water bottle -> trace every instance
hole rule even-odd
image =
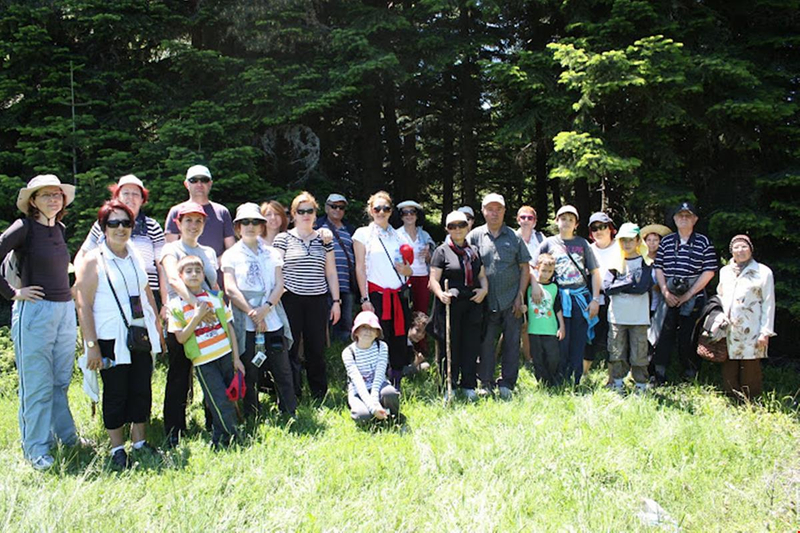
[[[253,365],[260,368],[263,363],[266,359],[265,336],[264,332],[256,332],[255,337],[255,346],[254,350],[255,352],[252,362]]]
[[[102,358],[102,365],[101,370],[105,370],[116,366],[116,361],[112,359],[103,357],[105,358]]]

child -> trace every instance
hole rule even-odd
[[[631,223],[624,223],[616,236],[620,252],[618,264],[610,269],[604,283],[605,293],[611,297],[608,311],[609,333],[608,341],[610,386],[619,392],[624,391],[623,380],[630,369],[636,384],[637,392],[645,392],[648,380],[648,349],[647,334],[650,321],[649,314],[649,291],[652,285],[651,259],[648,257],[646,245],[642,242],[638,225]]]
[[[169,329],[184,347],[186,357],[192,361],[212,415],[212,446],[216,449],[227,447],[237,435],[234,403],[227,398],[226,390],[234,377],[234,370],[245,374],[245,369],[239,357],[235,335],[231,334],[233,325],[231,310],[215,292],[205,292],[202,286],[204,278],[204,266],[202,260],[195,256],[186,256],[176,264],[181,279],[189,291],[198,298],[197,306],[191,306],[178,296],[169,301]]]
[[[537,256],[538,279],[543,295],[540,303],[536,304],[531,297],[531,287],[528,288],[528,299],[530,303],[528,310],[528,333],[531,357],[536,378],[548,386],[557,385],[560,381],[560,375],[559,371],[562,366],[558,342],[565,337],[565,326],[558,286],[552,279],[555,269],[555,258],[546,252]]]
[[[556,220],[559,230],[559,235],[546,238],[540,247],[539,253],[549,253],[555,258],[555,280],[559,288],[566,335],[559,343],[565,379],[574,380],[574,384],[579,384],[583,373],[583,360],[585,348],[594,336],[593,327],[598,322],[597,315],[599,310],[601,279],[596,258],[588,242],[574,233],[578,222],[578,212],[573,206],[565,205],[558,210]]]
[[[387,382],[386,375],[388,360],[388,345],[381,341],[383,334],[378,318],[373,312],[363,311],[355,317],[351,338],[355,341],[343,350],[342,357],[348,378],[348,401],[353,419],[358,422],[366,422],[373,418],[384,420],[390,416],[396,416],[399,411],[399,392]]]

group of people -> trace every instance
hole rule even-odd
[[[56,440],[70,446],[80,442],[67,400],[79,320],[84,348],[80,363],[87,373],[98,371],[103,384],[102,413],[111,444],[111,462],[122,469],[131,465],[123,429],[130,423],[131,454],[157,452],[144,438],[152,402],[151,378],[155,353],[169,353],[163,416],[168,446],[177,446],[186,432],[186,406],[193,373],[201,384],[207,426],[215,448],[224,448],[237,438],[239,400],[246,417],[260,413],[259,392],[267,385],[274,390],[280,412],[293,416],[306,380],[311,397],[322,400],[328,391],[326,339],[350,343],[342,352],[352,418],[360,422],[398,416],[403,377],[428,365],[427,331],[448,358],[450,388],[470,401],[495,392],[510,399],[518,381],[521,344],[538,380],[546,384],[579,383],[594,358],[608,351],[610,386],[622,391],[629,371],[638,390],[666,382],[670,355],[677,341],[682,372],[693,378],[699,366],[691,334],[707,298],[706,287],[718,268],[710,239],[695,232],[696,210],[684,201],[675,212],[676,234],[665,226],[624,223],[618,229],[606,213],[594,213],[588,223],[592,244],[575,233],[581,218],[574,206],[562,206],[555,215],[559,234],[548,237],[536,230],[537,214],[529,205],[518,208],[516,232],[505,224],[506,200],[497,193],[486,194],[480,208],[486,224],[473,228],[476,213],[467,205],[445,216],[446,240],[438,247],[423,227],[424,207],[412,199],[397,204],[382,190],[367,200],[368,225],[357,229],[346,222],[347,197],[329,194],[321,217],[316,199],[306,191],[296,196],[287,209],[276,201],[240,204],[233,217],[223,205],[211,201],[212,175],[205,165],[188,168],[184,182],[190,199],[171,207],[164,226],[142,213],[149,191],[135,175],[122,176],[113,186],[74,262],[75,284],[70,287],[68,254],[62,218],[76,191],[53,175],[38,175],[19,191],[17,206],[24,215],[0,236],[0,257],[13,256],[12,274],[0,278],[0,294],[13,301],[12,331],[19,377],[19,420],[24,455],[37,470],[53,466],[50,450]],[[753,246],[747,235],[731,240],[732,261],[721,271],[718,291],[726,317],[729,360],[722,365],[727,392],[756,396],[761,389],[760,364],[773,331],[774,293],[771,270],[752,259]],[[397,229],[389,222],[396,210],[402,223]],[[494,377],[499,353],[501,375]]]

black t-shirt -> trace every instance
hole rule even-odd
[[[443,290],[445,285],[444,281],[448,279],[450,288],[456,288],[462,291],[471,290],[480,286],[478,275],[482,266],[480,256],[474,246],[469,246],[474,252],[474,258],[472,262],[473,284],[471,287],[466,287],[463,265],[460,256],[453,251],[447,243],[439,246],[434,252],[431,261],[431,266],[443,270],[443,272],[440,284]]]

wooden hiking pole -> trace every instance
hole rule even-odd
[[[446,388],[446,402],[449,403],[452,399],[452,378],[451,355],[451,340],[450,336],[451,330],[450,304],[448,303],[445,310],[446,317],[446,329],[445,333],[446,337],[446,381],[447,379]],[[449,280],[445,280],[445,292],[449,294]]]

